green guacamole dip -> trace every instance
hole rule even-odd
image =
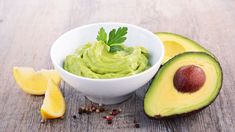
[[[139,73],[149,68],[148,53],[147,49],[146,48],[137,46],[133,47],[127,47],[123,45],[124,50],[118,51],[113,53],[109,52],[109,46],[101,41],[98,41],[93,44],[89,43],[76,50],[75,53],[67,56],[64,62],[64,69],[69,72],[77,75],[80,76],[99,79],[116,78],[128,76]]]

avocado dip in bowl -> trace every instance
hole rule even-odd
[[[64,81],[83,94],[90,100],[96,103],[107,104],[112,104],[119,103],[129,98],[133,92],[148,82],[156,73],[162,61],[164,53],[163,45],[159,39],[154,34],[147,30],[134,25],[122,23],[97,23],[78,27],[67,32],[58,38],[51,47],[51,51],[50,53],[53,65],[63,79]]]
[[[89,43],[76,50],[75,53],[68,55],[65,60],[64,64],[64,68],[65,70],[74,74],[80,76],[91,78],[101,79],[116,78],[128,76],[136,74],[141,72],[149,68],[150,66],[148,59],[148,50],[143,47],[138,46],[132,47],[127,47],[123,45],[123,50],[118,51],[114,52],[110,52],[110,47],[102,41],[98,41],[93,43],[94,44]]]

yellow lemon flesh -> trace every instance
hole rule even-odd
[[[58,73],[54,70],[48,70],[42,69],[42,70],[38,72],[41,74],[42,74],[48,78],[46,79],[52,79],[54,82],[55,83],[58,85],[60,84],[61,78]]]
[[[61,80],[61,79],[58,73],[54,70],[43,70],[36,72],[33,68],[27,67],[14,67],[13,70],[13,75],[17,83],[20,87],[21,89],[27,93],[35,95],[41,95],[45,94],[45,92],[47,88],[48,80],[51,79],[52,79],[58,86]]]
[[[44,102],[43,100],[43,105],[41,107],[41,115],[43,120],[50,119],[58,118],[63,116],[65,112],[65,101],[63,96],[58,86],[53,81],[49,80],[48,82],[47,89],[45,95]]]

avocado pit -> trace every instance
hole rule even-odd
[[[175,74],[173,80],[174,85],[177,90],[177,91],[185,93],[190,93],[198,91],[203,85],[205,83],[206,77],[204,72],[200,67],[193,65],[185,65],[187,66],[183,66],[178,69]]]

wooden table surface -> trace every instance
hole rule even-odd
[[[212,132],[219,131],[230,132],[235,131],[235,27],[235,0],[27,0],[0,0],[0,131],[80,131],[78,132],[86,131],[90,132],[95,131],[147,131],[177,131],[194,132],[203,131]],[[107,21],[131,23],[145,28],[153,32],[161,31],[178,33],[186,36],[192,38],[211,51],[217,56],[222,66],[224,75],[223,86],[221,91],[214,103],[207,108],[200,112],[187,117],[169,119],[167,120],[151,120],[144,115],[143,108],[143,97],[148,85],[138,90],[132,98],[122,104],[110,106],[107,108],[121,108],[126,116],[121,116],[115,120],[113,125],[107,125],[102,118],[103,114],[78,115],[78,108],[83,105],[91,103],[82,95],[67,84],[63,82],[61,88],[66,100],[67,110],[64,119],[52,120],[46,123],[40,123],[41,118],[39,110],[43,100],[44,96],[30,96],[21,91],[12,76],[12,70],[13,66],[31,66],[38,70],[42,68],[52,69],[52,66],[49,54],[50,47],[55,40],[63,33],[73,28],[90,23],[101,22],[107,22]],[[133,128],[133,118],[140,122],[140,128]],[[72,118],[73,114],[77,115],[77,119]]]

